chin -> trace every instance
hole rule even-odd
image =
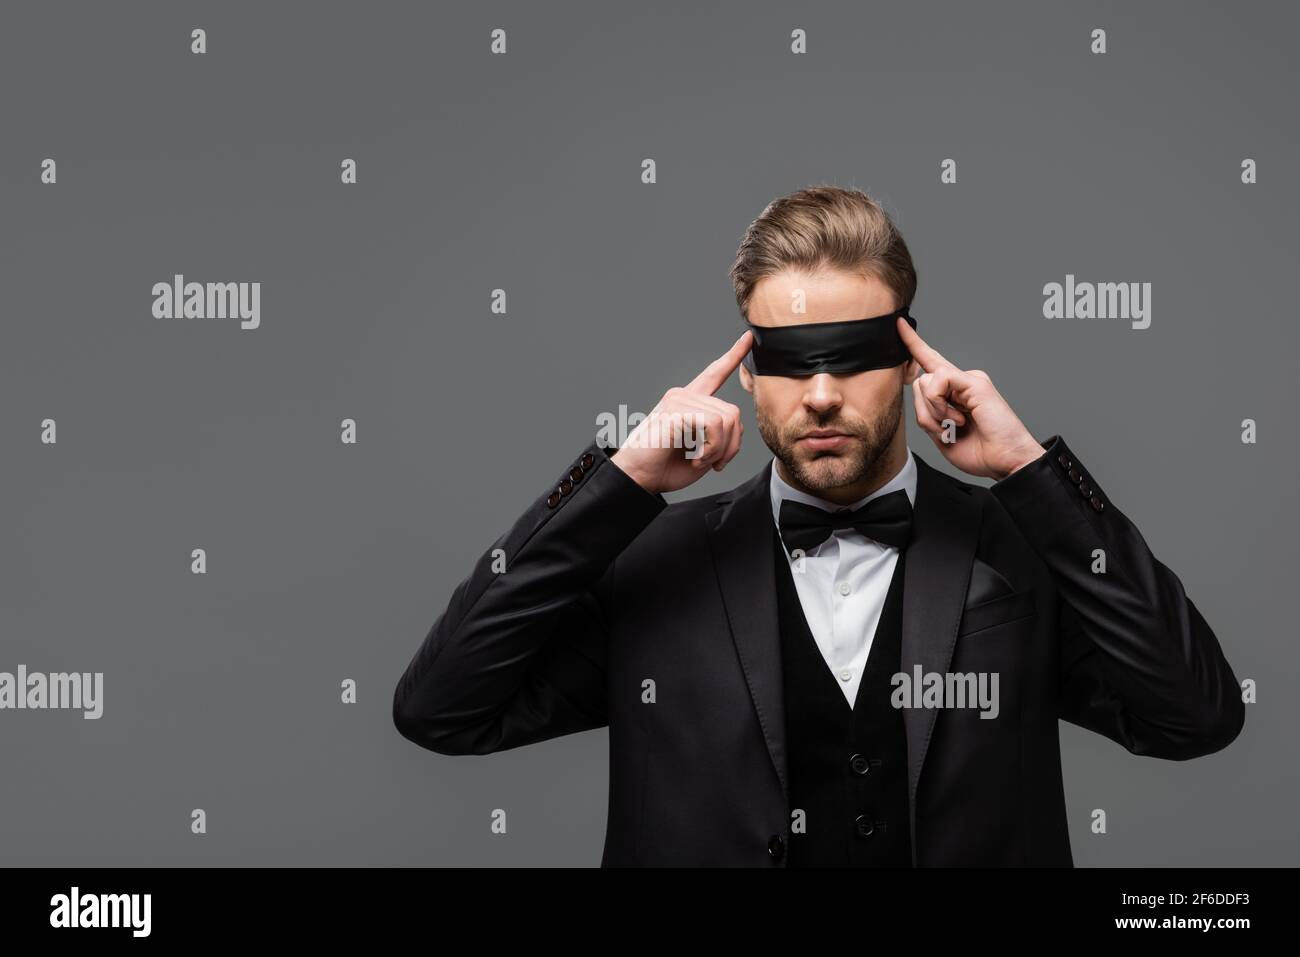
[[[835,454],[825,454],[801,461],[799,472],[804,477],[800,480],[811,489],[824,490],[833,489],[850,483],[855,480],[860,470],[853,457]]]

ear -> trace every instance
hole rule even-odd
[[[914,359],[909,359],[906,363],[904,374],[904,385],[911,385],[913,381],[921,375],[923,371],[918,362]]]
[[[749,393],[753,394],[754,379],[752,373],[742,364],[738,369],[740,381],[743,389]]]

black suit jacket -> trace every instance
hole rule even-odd
[[[600,726],[609,726],[609,805],[602,865],[782,865],[790,824],[783,689],[772,554],[769,466],[732,491],[669,505],[630,480],[594,442],[479,560],[423,641],[396,686],[392,718],[403,737],[442,755],[486,754]],[[1000,714],[983,720],[978,709],[905,710],[913,858],[916,865],[1072,865],[1059,752],[1058,718],[1098,732],[1135,753],[1180,761],[1219,750],[1237,737],[1245,719],[1240,690],[1215,636],[1173,572],[1153,557],[1136,527],[1116,508],[1060,436],[1052,436],[1045,455],[986,489],[935,470],[919,458],[912,541],[905,552],[901,671],[999,673]],[[1104,551],[1105,573],[1093,573],[1096,549]]]

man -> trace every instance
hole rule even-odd
[[[1180,761],[1220,750],[1237,736],[1245,717],[1237,682],[1212,632],[1174,573],[1154,558],[1137,530],[1059,435],[1038,443],[982,371],[958,369],[918,335],[909,312],[917,280],[906,244],[880,207],[861,192],[817,186],[773,202],[749,228],[731,271],[746,332],[685,387],[671,389],[617,451],[591,443],[480,559],[422,643],[396,687],[392,711],[397,729],[414,743],[441,754],[485,754],[608,724],[610,751],[609,811],[602,865],[853,866],[1071,865],[1058,740],[1058,718],[1098,732],[1136,753]],[[714,394],[744,360],[739,373],[774,461],[730,492],[667,505],[663,496],[732,461],[743,436],[739,409]],[[953,467],[994,481],[988,489],[950,477],[909,452],[901,392],[912,389],[917,423]]]

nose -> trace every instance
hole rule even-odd
[[[803,400],[806,407],[817,414],[822,415],[839,407],[842,403],[843,399],[837,378],[829,373],[819,373],[807,378]]]
[[[829,372],[820,372],[808,377],[803,388],[803,406],[816,415],[823,416],[844,404],[844,394],[841,393],[839,380]]]

